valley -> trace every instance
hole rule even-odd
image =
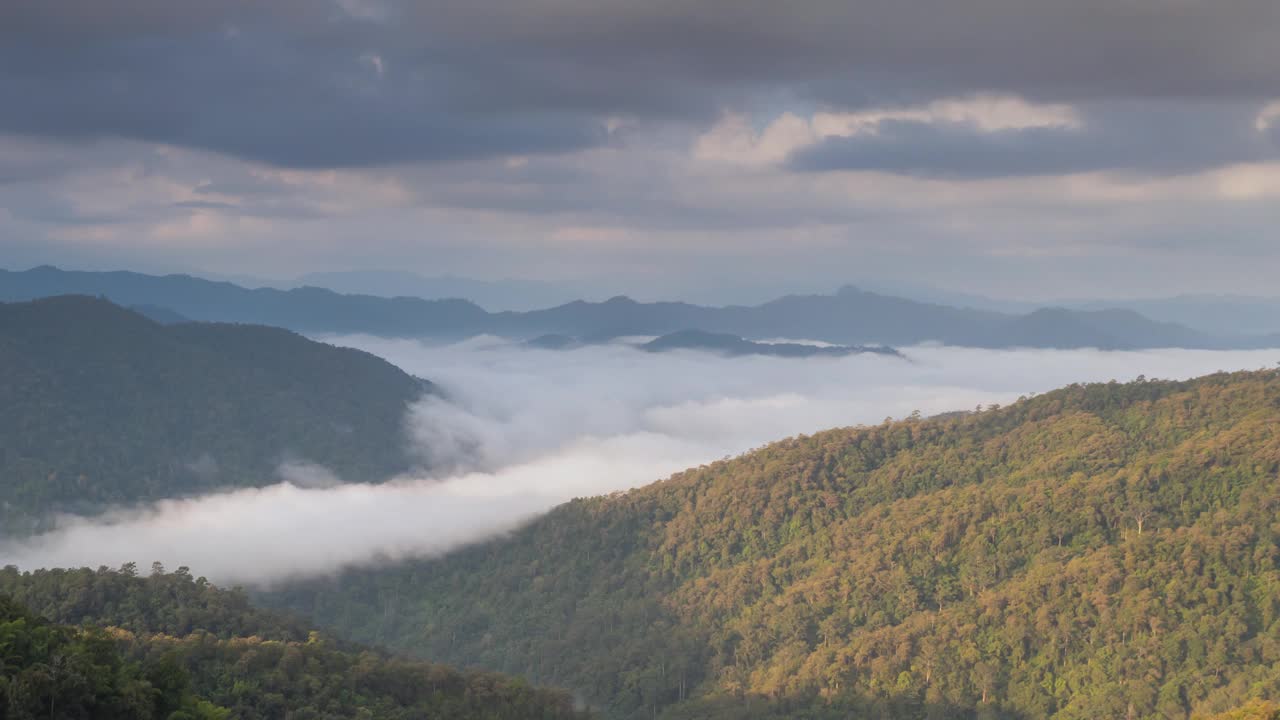
[[[127,674],[169,656],[188,678],[173,698],[213,717],[276,717],[274,707],[316,707],[317,717],[342,717],[358,703],[380,717],[462,717],[500,707],[492,717],[564,717],[635,718],[973,718],[1208,717],[1271,695],[1277,588],[1271,501],[1280,472],[1280,376],[1272,369],[1196,376],[1221,363],[1263,365],[1270,353],[997,351],[923,347],[820,357],[648,352],[628,343],[589,344],[570,353],[481,338],[451,346],[364,336],[328,336],[329,345],[270,328],[190,322],[164,325],[99,299],[59,298],[1,307],[9,396],[27,404],[24,462],[47,462],[53,477],[78,467],[44,439],[76,426],[73,436],[131,449],[129,465],[81,472],[74,492],[8,495],[10,517],[44,524],[8,524],[0,592],[15,601],[8,623],[43,614],[74,644],[82,627],[105,628],[122,655],[105,666]],[[138,418],[142,406],[160,422],[144,442],[123,438],[108,421],[82,426],[93,407]],[[355,695],[314,694],[286,665],[294,655],[320,664]],[[1188,379],[1076,383],[1053,391],[1059,378],[1118,374],[1138,363]],[[482,705],[419,692],[423,677],[468,696],[474,682],[506,688]],[[179,449],[236,478],[200,485],[174,469]],[[227,411],[187,425],[162,424],[166,417],[199,418],[199,388],[221,383]],[[250,689],[218,664],[248,661],[280,669]],[[249,594],[227,594],[198,574],[250,583]],[[387,671],[362,668],[364,647],[383,648]],[[141,369],[172,384],[131,384]],[[476,667],[508,675],[469,676],[449,668]],[[226,460],[215,435],[247,459]],[[391,692],[376,676],[416,690]]]
[[[871,0],[771,2],[592,0],[0,1],[0,720],[1280,720],[1280,0]]]

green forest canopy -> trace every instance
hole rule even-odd
[[[350,481],[378,481],[411,466],[402,427],[406,406],[431,386],[371,354],[315,342],[281,329],[244,325],[189,323],[165,326],[100,299],[69,296],[0,306],[0,437],[0,535],[33,531],[51,512],[93,513],[105,506],[189,495],[224,487],[277,483],[276,467],[284,460],[301,460],[322,464]]]
[[[158,567],[145,579],[128,566],[118,571],[60,570],[19,573],[15,568],[0,569],[0,720],[68,720],[81,718],[133,720],[351,720],[582,720],[568,693],[531,687],[520,679],[487,672],[461,672],[442,665],[402,659],[332,639],[283,614],[253,609],[242,592],[219,589],[181,569],[169,575]]]
[[[612,718],[794,717],[1183,718],[1226,712],[1254,698],[1280,698],[1280,374],[1261,371],[1220,374],[1188,382],[1077,385],[984,412],[839,430],[786,440],[735,459],[697,468],[636,491],[570,502],[515,534],[439,559],[352,571],[263,596],[265,601],[304,610],[325,626],[429,657],[518,673],[577,691]]]

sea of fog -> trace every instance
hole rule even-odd
[[[56,532],[0,548],[0,562],[25,568],[165,563],[223,583],[269,584],[287,578],[326,574],[348,566],[442,553],[504,533],[568,499],[638,487],[682,469],[743,452],[774,440],[838,426],[873,423],[918,411],[926,415],[1010,401],[1075,382],[1156,378],[1188,378],[1217,371],[1274,367],[1280,351],[1231,352],[1176,350],[1128,352],[969,349],[933,346],[904,348],[905,359],[873,355],[832,358],[723,357],[699,352],[649,354],[620,343],[562,351],[532,349],[484,337],[445,347],[362,336],[324,337],[327,342],[364,349],[438,385],[444,397],[427,397],[408,409],[405,438],[426,468],[382,485],[334,484],[329,470],[299,462],[282,468],[276,485],[116,510],[96,518],[65,518]]]

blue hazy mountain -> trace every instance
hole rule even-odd
[[[251,323],[279,326],[307,333],[365,333],[384,336],[453,339],[488,333],[520,340],[552,335],[598,339],[632,335],[659,336],[692,328],[754,340],[781,337],[821,341],[842,345],[909,345],[927,342],[990,348],[1014,347],[1132,349],[1164,347],[1205,348],[1255,348],[1280,346],[1280,338],[1274,335],[1216,334],[1174,323],[1155,321],[1131,309],[1084,310],[1061,307],[1014,313],[929,303],[846,287],[833,294],[792,295],[755,306],[712,307],[679,302],[638,302],[622,295],[602,302],[575,301],[530,312],[489,312],[469,300],[347,295],[319,287],[250,289],[186,275],[155,276],[129,272],[78,272],[44,266],[22,272],[0,271],[0,300],[17,301],[62,294],[101,295],[122,306],[156,306],[193,320]]]
[[[308,287],[285,290],[273,288],[248,289],[226,281],[212,281],[188,275],[156,276],[124,271],[106,272],[65,271],[48,265],[23,272],[0,271],[0,301],[14,302],[65,294],[103,296],[122,306],[157,306],[194,321],[214,321],[262,324],[315,333],[366,333],[388,336],[445,336],[470,334],[472,328],[484,325],[490,315],[476,304],[460,300],[425,300],[417,298],[385,298],[363,295],[343,295],[327,289]]]
[[[1129,309],[1160,321],[1176,323],[1209,332],[1245,334],[1272,334],[1280,332],[1280,298],[1221,295],[1185,295],[1174,297],[1124,300],[1108,303],[1096,301],[1079,301],[1065,304],[1069,307],[1084,309],[1097,309],[1105,305]]]
[[[426,276],[406,271],[382,270],[364,270],[309,273],[298,278],[298,285],[326,288],[342,294],[369,295],[388,298],[401,297],[415,297],[425,299],[450,299],[465,298],[491,311],[514,310],[526,310],[552,306],[571,301],[580,295],[562,286],[527,280],[506,279],[489,281],[451,275]]]

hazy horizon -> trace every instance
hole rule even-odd
[[[181,275],[238,285],[247,289],[270,288],[285,290],[311,285],[346,294],[364,294],[382,297],[408,296],[429,299],[453,298],[472,301],[491,311],[541,309],[578,300],[598,303],[619,295],[643,302],[677,301],[711,306],[756,305],[790,295],[831,295],[846,287],[923,302],[1015,312],[1041,307],[1060,306],[1081,307],[1111,302],[1119,304],[1148,301],[1209,300],[1280,301],[1280,293],[1251,294],[1239,291],[1199,292],[1177,288],[1130,293],[1087,295],[1059,295],[1048,292],[1013,295],[966,290],[945,284],[929,285],[904,279],[853,277],[831,284],[801,280],[787,282],[671,292],[612,284],[606,279],[580,283],[557,283],[509,274],[490,277],[444,272],[438,274],[383,268],[352,270],[319,270],[277,277],[209,272],[187,267],[149,269],[113,265],[41,262],[33,264],[0,264],[0,270],[23,272],[45,266],[76,272],[132,272],[151,276]],[[512,299],[508,302],[488,303],[464,293],[421,292],[443,284],[475,285]],[[385,283],[387,277],[401,281],[401,285]],[[417,284],[418,289],[398,290],[411,284]]]

